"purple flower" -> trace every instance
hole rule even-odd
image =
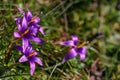
[[[38,30],[44,35],[44,32],[41,26],[40,28],[40,25],[36,24],[40,21],[39,17],[35,17],[37,16],[33,17],[31,12],[28,10],[28,12],[26,13],[20,8],[18,8],[19,10],[23,15],[23,17],[19,18],[15,18],[16,23],[18,27],[18,31],[14,32],[14,37],[17,38],[22,38],[23,43],[24,42],[28,42],[28,40],[34,41],[40,44],[44,42],[43,40],[39,38],[37,34]]]
[[[25,13],[22,8],[18,7],[18,9],[23,15],[23,17],[25,17],[28,24],[28,26],[33,26],[33,27],[38,29],[36,30],[39,30],[44,36],[44,32],[41,26],[36,23],[40,22],[40,18],[36,16],[33,16],[30,10],[28,8],[26,13]],[[16,23],[17,25],[20,24],[20,23],[22,19],[23,18],[15,18]]]
[[[78,55],[80,56],[80,60],[84,60],[86,55],[86,48],[82,46],[86,43],[84,43],[80,45],[78,45],[78,37],[74,35],[70,36],[72,37],[72,40],[64,41],[65,42],[60,42],[61,45],[67,46],[71,47],[71,48],[68,53],[67,53],[63,59],[63,62],[65,62],[71,59],[72,59]]]
[[[23,47],[19,46],[16,46],[16,50],[17,49],[23,53],[23,55],[19,60],[19,62],[27,62],[27,60],[30,64],[30,73],[32,76],[35,70],[35,62],[42,66],[43,66],[41,59],[35,56],[38,54],[37,51],[32,49],[31,45],[26,45],[28,44],[21,46]]]

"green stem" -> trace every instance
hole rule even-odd
[[[65,62],[60,62],[62,63],[59,63],[52,67],[53,69],[49,77],[48,80],[50,80],[50,78],[51,78],[53,73],[57,67],[58,66],[59,66]],[[54,67],[55,68],[53,68],[53,67]]]

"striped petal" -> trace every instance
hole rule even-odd
[[[25,17],[24,15],[22,22],[22,29],[24,32],[27,28],[28,27],[26,18]]]
[[[35,37],[38,31],[38,29],[32,25],[33,26],[30,26],[29,32],[30,30],[30,34],[31,32]]]
[[[13,48],[22,52],[23,51],[22,46],[14,46]]]
[[[24,55],[19,59],[19,62],[24,62],[28,61],[27,57]]]
[[[44,42],[44,40],[43,40],[38,37],[32,36],[31,39],[33,41],[39,44],[45,43]]]
[[[60,42],[59,44],[66,46],[75,46],[73,40],[67,40],[69,41]]]
[[[71,59],[72,59],[77,56],[77,52],[76,52],[75,48],[73,48],[68,52],[70,53],[67,53],[63,59],[63,62],[65,62]]]
[[[19,33],[18,32],[14,32],[14,37],[16,38],[20,38],[21,37]]]
[[[76,46],[78,42],[78,37],[75,35],[73,35],[71,36],[73,41]]]
[[[24,16],[25,13],[22,8],[21,9],[18,5],[17,7],[18,9]]]
[[[38,28],[42,35],[45,35],[43,28],[39,25],[37,24],[34,25]]]
[[[35,63],[33,61],[29,61],[30,63],[30,75],[32,76],[35,70]]]
[[[21,30],[23,29],[22,28],[20,24],[16,25],[18,26],[18,30],[21,32],[25,32]]]
[[[25,51],[29,45],[29,43],[28,39],[24,38],[22,38],[22,44],[23,52],[25,52]]]
[[[21,18],[16,18],[14,19],[16,23],[16,24],[20,24],[21,20]]]
[[[35,62],[42,66],[43,66],[42,62],[40,58],[35,57]]]
[[[40,27],[39,30],[43,36],[44,35],[45,35],[44,31],[42,27]]]
[[[80,61],[84,60],[86,56],[86,47],[80,47],[82,48],[78,48],[77,51],[80,56]]]
[[[28,10],[27,15],[27,21],[29,22],[32,18],[33,17],[31,12],[29,11],[31,10]]]

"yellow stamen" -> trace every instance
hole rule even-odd
[[[21,38],[22,37],[28,33],[29,31],[29,29],[28,29],[23,33],[21,34]]]
[[[34,16],[30,21],[29,23],[33,22],[37,17],[38,16]]]
[[[26,57],[30,57],[34,55],[35,53],[36,52],[32,52]]]
[[[85,41],[83,43],[77,46],[77,48],[80,48],[86,44],[88,43]]]

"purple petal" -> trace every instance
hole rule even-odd
[[[40,31],[42,35],[46,35],[45,34],[42,27],[40,27],[39,31]]]
[[[27,16],[27,21],[30,21],[32,18],[32,14],[28,9]]]
[[[44,40],[41,39],[37,37],[33,37],[30,39],[37,43],[41,44],[44,43]]]
[[[73,40],[67,40],[69,41],[60,42],[59,44],[66,46],[75,46]]]
[[[40,26],[39,25],[39,30],[43,36],[44,35],[45,35],[43,28]]]
[[[77,51],[80,56],[80,60],[84,60],[86,56],[86,48],[84,47],[80,47],[82,48],[78,48]]]
[[[28,61],[27,57],[24,55],[19,59],[19,62],[24,62]]]
[[[43,28],[39,25],[35,23],[31,24],[35,27],[33,28],[36,28],[40,31],[42,35],[45,35]]]
[[[73,40],[75,45],[77,45],[78,41],[78,37],[75,35],[70,36],[72,37],[72,41]]]
[[[23,31],[27,29],[28,25],[27,26],[27,21],[24,15],[22,22],[22,29]]]
[[[37,16],[34,20],[35,23],[38,23],[40,20],[39,16],[38,18]]]
[[[21,32],[23,32],[22,28],[20,24],[16,25],[18,26],[18,30]]]
[[[23,51],[21,46],[14,46],[13,48],[18,50],[22,52]]]
[[[24,53],[27,57],[32,51],[32,46],[30,46],[28,45]],[[34,55],[35,55],[35,54],[34,53]]]
[[[20,38],[21,37],[19,33],[18,32],[14,32],[14,37],[16,38]]]
[[[38,29],[33,26],[30,26],[30,30],[29,28],[30,33],[32,33],[35,37],[38,31]]]
[[[24,38],[22,38],[22,45],[23,51],[24,53],[26,49],[29,45],[29,43],[28,39]]]
[[[30,63],[30,73],[32,76],[35,70],[35,63],[33,61],[29,61]]]
[[[63,62],[68,61],[68,60],[73,58],[77,56],[77,54],[75,48],[72,48],[69,52],[69,54],[68,52],[64,58],[63,57]]]
[[[18,9],[24,16],[25,13],[22,8],[21,9],[18,5],[17,7]]]
[[[16,18],[14,19],[16,23],[16,24],[20,24],[21,20],[21,18]]]
[[[42,66],[43,66],[42,62],[40,58],[35,57],[35,62]]]

